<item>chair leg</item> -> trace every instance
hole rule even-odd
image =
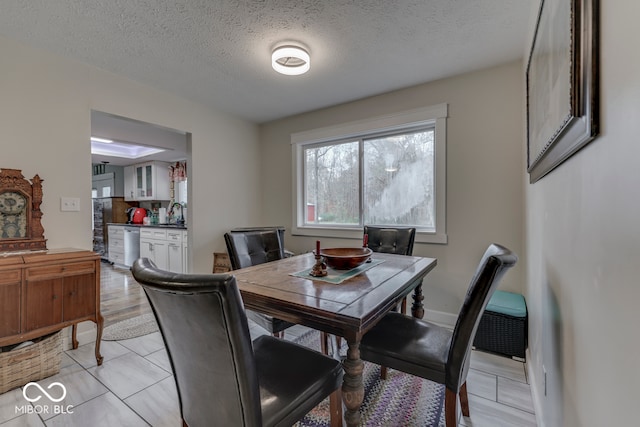
[[[329,355],[328,349],[329,345],[329,334],[325,332],[321,332],[320,344],[321,348],[321,352],[325,355]]]
[[[445,417],[446,427],[457,427],[457,394],[445,387]]]
[[[331,394],[329,398],[330,400],[330,427],[342,427],[343,423],[342,397],[342,396],[340,387]]]
[[[469,404],[467,392],[466,381],[462,385],[460,389],[459,394],[461,409],[463,416],[467,417],[471,416],[469,414]]]
[[[407,299],[406,297],[402,299],[401,306],[401,311],[399,311],[403,314],[406,314],[407,303]]]
[[[277,338],[282,339],[284,338],[284,331],[279,331],[281,332],[273,332],[272,335]]]
[[[386,380],[387,378],[388,368],[385,366],[381,366],[380,374],[380,378],[383,380]]]
[[[330,351],[330,344],[332,336],[325,332],[321,332],[320,344],[321,346],[321,352],[326,355],[331,356]],[[340,351],[341,343],[341,336],[335,336],[335,348],[333,349],[336,356],[338,356]]]

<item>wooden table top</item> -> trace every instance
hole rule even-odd
[[[437,260],[430,258],[374,253],[372,258],[383,262],[339,284],[326,283],[310,276],[306,278],[297,277],[290,275],[314,266],[315,260],[313,253],[308,253],[288,258],[233,271],[232,273],[236,278],[246,308],[270,315],[285,320],[337,335],[359,340],[362,335],[405,296],[422,283],[424,276],[436,266]]]

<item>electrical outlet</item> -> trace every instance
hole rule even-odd
[[[70,211],[80,211],[80,198],[62,197],[61,200],[61,211],[65,212]]]
[[[543,372],[543,384],[544,396],[547,396],[547,374],[545,366],[543,364],[542,368]]]

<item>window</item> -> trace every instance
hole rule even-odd
[[[294,169],[294,219],[293,234],[316,236],[361,238],[363,224],[415,226],[418,232],[416,240],[420,242],[446,243],[445,214],[445,153],[447,105],[443,104],[418,110],[294,134],[292,138]]]

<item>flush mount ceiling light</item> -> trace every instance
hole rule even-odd
[[[289,75],[300,75],[306,73],[310,68],[310,57],[308,51],[301,47],[292,45],[283,45],[273,50],[272,57],[272,66],[274,70],[282,74]]]

